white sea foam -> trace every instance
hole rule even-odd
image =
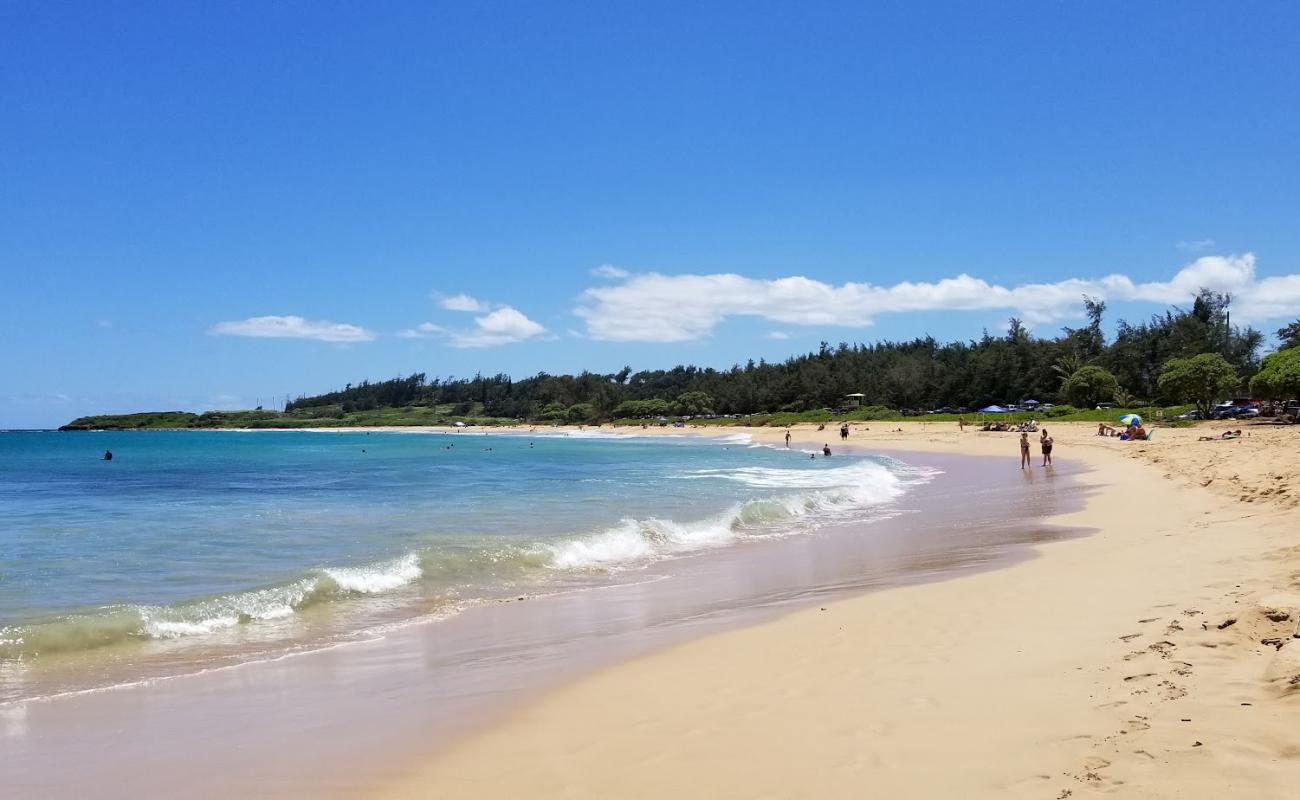
[[[164,620],[145,619],[142,627],[144,634],[152,638],[166,639],[209,634],[221,629],[234,627],[239,624],[240,620],[238,616],[220,616],[191,622]]]
[[[341,568],[334,568],[322,570],[342,591],[363,594],[372,594],[386,592],[408,584],[420,577],[422,573],[418,555],[413,552],[399,559],[361,567]]]
[[[725,544],[738,538],[733,526],[740,517],[743,505],[739,505],[720,515],[691,523],[683,523],[659,518],[625,519],[612,528],[588,536],[543,546],[551,552],[550,566],[561,569],[581,569],[595,567],[613,567],[646,562],[663,557]]]
[[[842,467],[810,470],[751,467],[697,470],[679,477],[686,479],[717,479],[738,482],[752,487],[778,489],[784,492],[736,504],[721,514],[701,520],[685,523],[657,518],[622,520],[618,525],[599,532],[569,540],[539,546],[550,555],[549,567],[560,569],[616,568],[635,566],[697,550],[727,545],[745,537],[781,535],[806,531],[828,522],[839,521],[861,514],[865,509],[889,503],[903,494],[910,482],[928,479],[933,473],[904,468],[892,469],[873,461],[854,461]]]

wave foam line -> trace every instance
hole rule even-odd
[[[284,619],[311,605],[351,596],[383,594],[400,588],[417,580],[423,573],[418,553],[410,553],[400,558],[358,567],[325,568],[308,577],[277,586],[232,593],[198,601],[168,605],[133,605],[109,607],[96,612],[70,615],[46,622],[0,627],[0,660],[93,649],[136,639],[164,640],[208,635],[247,623]]]
[[[748,536],[767,536],[788,532],[798,532],[829,522],[843,520],[872,507],[891,502],[907,491],[908,477],[869,460],[829,469],[808,470],[750,467],[697,470],[681,477],[687,479],[725,479],[760,488],[777,488],[796,491],[742,502],[713,517],[686,523],[657,518],[625,519],[611,528],[578,538],[537,545],[537,550],[549,556],[549,567],[562,570],[615,569],[642,564],[698,550],[724,546]],[[909,477],[922,480],[928,477],[918,474]]]

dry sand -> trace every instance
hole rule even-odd
[[[567,798],[785,798],[1078,797],[1096,793],[1135,798],[1288,798],[1300,796],[1300,529],[1294,481],[1300,471],[1300,429],[1246,428],[1250,436],[1235,442],[1198,442],[1225,426],[1159,430],[1151,442],[1129,443],[1095,437],[1096,425],[1048,425],[1056,439],[1055,458],[1086,461],[1094,490],[1084,510],[1056,521],[1096,529],[1095,535],[1044,546],[1038,558],[1001,570],[884,591],[794,613],[769,623],[710,636],[596,673],[544,696],[503,723],[459,741],[385,787],[384,797]],[[951,423],[854,424],[850,443],[876,450],[939,451],[991,455],[989,500],[1016,514],[1017,436],[957,430]],[[796,443],[839,446],[837,431],[795,430]],[[779,441],[780,429],[721,429]]]

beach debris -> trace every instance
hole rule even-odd
[[[1157,620],[1159,618],[1145,618],[1147,619],[1142,619],[1137,622],[1141,623],[1147,623],[1152,622]]]
[[[1271,621],[1276,622],[1285,622],[1291,619],[1290,613],[1282,610],[1270,610],[1265,613],[1265,617]]]
[[[1143,634],[1140,633],[1132,633],[1119,637],[1121,641],[1127,642],[1133,639],[1138,638]]]
[[[1261,644],[1272,646],[1277,650],[1281,650],[1286,642],[1286,640],[1282,638],[1266,638],[1261,640]]]
[[[1238,621],[1234,618],[1228,618],[1217,626],[1218,630],[1223,630],[1234,625]]]
[[[1194,742],[1193,747],[1199,747],[1204,746],[1202,742],[1198,740]]]

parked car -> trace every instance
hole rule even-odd
[[[1200,411],[1196,410],[1192,410],[1176,416],[1178,420],[1199,420],[1204,418]]]

